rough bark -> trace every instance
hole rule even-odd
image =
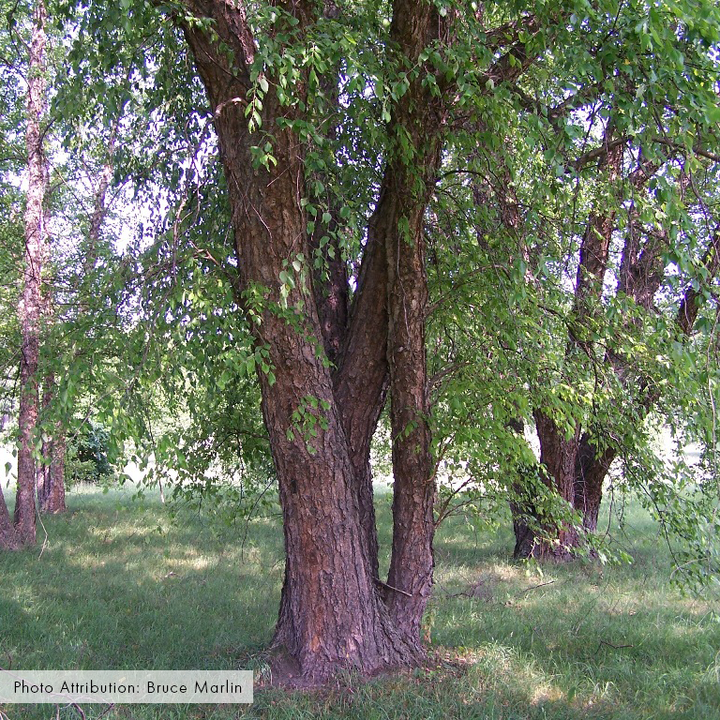
[[[45,34],[46,12],[43,1],[39,0],[34,9],[32,37],[29,48],[26,145],[28,157],[28,186],[25,216],[25,264],[23,292],[19,312],[22,341],[20,372],[19,442],[18,453],[18,480],[14,522],[20,542],[25,545],[34,544],[36,539],[35,471],[34,447],[39,403],[37,374],[38,370],[42,275],[42,266],[45,253],[44,201],[47,184],[47,165],[43,145],[43,131],[42,122],[45,104]]]
[[[603,485],[612,464],[619,453],[619,448],[599,442],[589,427],[582,431],[578,425],[574,438],[560,438],[557,429],[549,419],[544,418],[536,424],[544,457],[541,461],[547,466],[559,492],[582,517],[584,530],[596,532],[603,493]],[[617,292],[625,296],[647,312],[655,312],[654,301],[664,277],[663,255],[670,240],[664,231],[654,229],[643,231],[632,217],[622,252]],[[609,240],[614,228],[614,216],[592,215],[590,226],[583,239],[575,295],[575,322],[570,341],[589,353],[592,348],[582,334],[583,322],[592,311],[592,303],[599,299],[606,269]],[[516,538],[516,557],[546,554],[523,518],[523,511],[533,517],[532,506],[520,509],[517,505],[513,513]],[[683,336],[690,337],[702,299],[702,290],[688,285],[675,318],[678,329]],[[637,378],[627,357],[608,350],[604,362],[609,365],[623,384]],[[702,260],[707,282],[715,278],[720,268],[719,239],[716,233],[711,239]],[[645,391],[638,400],[639,418],[645,418],[660,397],[659,389],[643,378],[641,373],[639,384]],[[629,175],[629,181],[636,189],[642,187],[658,169],[658,164],[647,163]],[[605,140],[606,154],[611,170],[611,181],[619,175],[622,147]],[[574,455],[574,471],[570,472],[571,459]],[[571,476],[573,492],[568,498]]]
[[[385,236],[388,273],[388,355],[390,374],[392,452],[394,483],[393,514],[393,547],[387,585],[387,604],[393,619],[411,641],[419,642],[422,616],[431,591],[434,563],[433,546],[434,526],[433,507],[435,492],[429,421],[425,335],[425,319],[428,302],[427,279],[425,269],[424,212],[434,185],[440,161],[442,119],[438,105],[422,88],[419,80],[415,80],[399,103],[394,116],[398,129],[412,140],[413,158],[404,157],[399,147],[385,174],[390,193],[386,200],[392,205],[393,231]],[[414,63],[422,50],[439,37],[441,26],[439,14],[431,3],[421,5],[405,0],[395,3],[391,36],[402,46],[409,63]]]
[[[596,532],[603,491],[603,484],[611,465],[617,455],[617,450],[613,447],[607,447],[602,451],[598,451],[592,441],[592,436],[588,433],[584,433],[579,442],[576,460],[574,487],[574,507],[582,515],[584,528],[588,531]]]
[[[389,379],[387,356],[387,267],[384,238],[391,219],[381,199],[369,224],[368,241],[361,267],[356,294],[350,313],[349,324],[338,366],[333,376],[336,402],[340,409],[354,471],[354,484],[371,572],[379,582],[378,544],[376,528],[370,452],[371,441],[385,403]]]
[[[380,596],[366,519],[361,511],[362,502],[372,503],[365,471],[370,438],[382,406],[387,370],[378,353],[377,334],[384,343],[384,328],[375,324],[385,311],[385,300],[367,295],[368,289],[382,287],[386,274],[383,247],[370,239],[359,291],[337,369],[333,372],[319,348],[323,346],[322,320],[312,292],[299,286],[292,290],[284,307],[280,298],[279,277],[286,260],[309,255],[309,239],[299,199],[304,184],[302,146],[291,130],[275,122],[279,117],[292,118],[297,109],[280,106],[271,84],[261,111],[263,129],[272,134],[274,163],[267,168],[254,166],[250,148],[254,143],[240,98],[246,98],[249,85],[248,69],[255,48],[242,5],[207,2],[191,5],[197,14],[212,17],[220,40],[235,51],[235,67],[229,67],[227,54],[196,26],[184,29],[216,115],[216,128],[229,189],[241,287],[248,304],[259,294],[263,300],[252,308],[261,320],[256,326],[256,342],[268,351],[275,382],[261,374],[262,404],[278,478],[285,532],[286,570],[275,641],[289,652],[304,677],[318,681],[346,666],[368,672],[417,660],[419,644],[398,630]],[[290,9],[299,21],[300,30],[313,21],[314,4],[295,3]],[[369,371],[361,365],[369,359],[373,368]]]

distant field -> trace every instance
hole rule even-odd
[[[139,500],[127,491],[84,488],[69,494],[69,514],[45,519],[38,549],[0,556],[0,668],[47,669],[254,669],[257,673],[256,701],[253,706],[85,706],[85,717],[142,720],[261,718],[271,720],[310,718],[541,720],[717,720],[720,716],[720,606],[716,599],[685,597],[668,585],[672,566],[655,527],[640,509],[629,506],[618,542],[636,558],[633,565],[606,567],[585,563],[539,569],[510,562],[510,531],[486,534],[459,517],[442,526],[436,540],[436,588],[424,623],[431,658],[427,668],[366,682],[345,674],[323,692],[303,696],[260,687],[267,674],[264,651],[271,640],[283,574],[281,526],[276,516],[255,519],[248,528],[212,522],[203,515],[181,511],[175,517],[151,495]],[[0,706],[0,719],[81,718],[72,707]],[[390,547],[390,495],[377,498],[382,547]]]

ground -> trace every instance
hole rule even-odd
[[[424,668],[366,682],[346,674],[319,693],[303,694],[272,688],[265,649],[272,636],[282,578],[282,535],[277,514],[271,513],[246,527],[219,523],[182,509],[175,516],[152,495],[137,500],[131,491],[85,488],[69,493],[69,514],[44,520],[47,540],[34,550],[0,556],[3,591],[0,597],[0,667],[44,669],[253,669],[256,673],[256,702],[251,706],[86,706],[86,716],[140,720],[183,718],[372,718],[385,719],[472,718],[518,720],[601,718],[609,720],[717,720],[720,703],[720,622],[718,598],[684,596],[668,585],[672,567],[653,523],[634,505],[626,509],[626,528],[616,533],[619,544],[636,557],[633,565],[607,566],[588,564],[546,568],[512,564],[510,530],[494,533],[464,518],[453,518],[437,535],[437,581],[424,626],[430,658]],[[4,706],[0,710],[10,720],[57,717],[54,706]],[[381,544],[390,547],[390,494],[378,496]],[[60,718],[80,717],[74,708],[58,708]]]

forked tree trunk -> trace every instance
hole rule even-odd
[[[268,351],[273,377],[260,373],[262,405],[278,479],[285,534],[286,568],[274,644],[285,647],[306,679],[322,680],[344,667],[367,672],[416,662],[421,654],[418,629],[432,574],[432,487],[426,460],[429,446],[424,395],[424,366],[418,376],[406,377],[398,339],[388,342],[387,299],[387,247],[406,249],[402,220],[407,211],[413,234],[421,227],[427,191],[414,191],[417,175],[388,168],[386,177],[395,177],[373,215],[354,304],[342,344],[333,333],[341,323],[318,309],[317,290],[304,286],[300,273],[283,298],[280,279],[292,264],[307,262],[312,244],[298,197],[304,186],[302,144],[288,125],[301,110],[281,105],[274,91],[275,78],[270,77],[261,107],[255,106],[264,131],[271,134],[273,160],[264,167],[253,161],[251,149],[259,140],[248,128],[248,116],[239,98],[246,98],[256,45],[242,3],[210,2],[187,4],[198,16],[213,17],[215,38],[193,25],[184,30],[215,112],[217,133],[227,181],[235,236],[239,282],[246,311],[257,313],[256,344]],[[369,458],[370,439],[383,405],[388,376],[387,349],[392,349],[396,369],[393,376],[405,429],[408,419],[423,421],[419,447],[416,435],[402,452],[407,459],[398,466],[406,472],[396,496],[396,516],[421,527],[420,554],[410,541],[394,543],[394,563],[405,573],[408,565],[421,580],[418,588],[408,580],[413,605],[406,605],[406,617],[389,612],[380,592]],[[412,65],[428,36],[431,11],[424,4],[398,3],[404,21],[393,24],[418,37],[394,37]],[[418,365],[424,357],[423,339],[424,307],[414,302],[412,326],[421,336],[409,338]],[[314,21],[319,5],[297,1],[291,8],[298,22],[293,32],[301,32]],[[422,246],[399,275],[404,282],[420,282],[418,301],[422,304],[424,275],[417,276]],[[321,350],[325,346],[338,353],[335,371]],[[395,317],[398,324],[398,281],[391,282]],[[400,208],[399,197],[412,200],[408,208]],[[233,49],[233,66],[222,44]],[[413,455],[420,448],[421,469]],[[420,139],[423,127],[412,128]]]
[[[38,416],[38,372],[42,274],[45,252],[44,201],[47,184],[47,168],[44,150],[42,121],[45,105],[45,34],[46,12],[43,0],[38,0],[34,11],[28,70],[27,124],[26,141],[28,160],[28,186],[25,219],[25,261],[24,284],[19,313],[22,342],[20,365],[19,439],[18,458],[18,482],[14,521],[20,542],[25,545],[34,544],[36,539],[36,510],[35,495],[36,473],[34,456],[36,427]]]
[[[536,429],[541,447],[540,462],[546,470],[545,485],[571,510],[579,511],[595,528],[605,472],[599,478],[592,468],[594,459],[591,448],[587,442],[581,459],[581,426],[578,422],[569,437],[552,417],[539,409],[534,412]],[[615,225],[615,207],[601,208],[590,214],[581,242],[575,287],[573,313],[565,353],[566,360],[591,355],[593,343],[589,331],[597,312],[608,264],[610,246]],[[572,558],[581,541],[579,531],[571,523],[561,522],[544,525],[545,540],[538,539],[527,519],[539,520],[531,498],[520,508],[516,506],[513,511],[516,540],[515,558],[531,557],[565,560]],[[614,123],[609,121],[604,135],[605,153],[600,165],[607,171],[607,182],[612,188],[620,174],[625,144],[613,145]]]

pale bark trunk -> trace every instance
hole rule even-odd
[[[23,293],[19,313],[22,341],[20,372],[19,444],[18,453],[18,483],[14,522],[21,543],[26,545],[34,544],[36,539],[35,466],[35,438],[38,415],[38,370],[42,274],[46,243],[43,208],[47,183],[47,165],[43,145],[43,131],[42,122],[45,106],[45,34],[46,12],[43,0],[38,0],[34,12],[28,72],[27,126],[26,139],[28,158],[28,187],[25,217],[25,268]]]

